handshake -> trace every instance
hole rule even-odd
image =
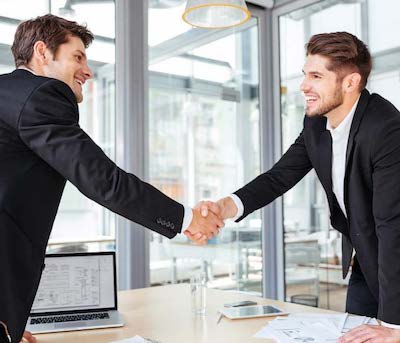
[[[224,227],[224,220],[235,217],[237,213],[238,209],[231,197],[225,197],[215,202],[209,201],[201,201],[193,208],[193,218],[188,228],[183,233],[191,240],[197,244],[203,245],[207,243],[208,240],[219,233],[222,227]]]

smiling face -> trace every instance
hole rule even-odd
[[[344,101],[344,95],[342,89],[342,78],[339,79],[338,75],[326,68],[329,62],[328,58],[318,55],[308,55],[303,69],[304,79],[300,87],[305,97],[306,105],[306,114],[309,116],[323,116],[333,111],[342,105]]]
[[[59,46],[55,56],[46,48],[46,63],[43,69],[45,76],[54,78],[65,82],[71,89],[75,95],[78,103],[82,102],[83,98],[82,91],[82,87],[86,80],[92,78],[93,76],[92,72],[87,63],[87,59],[85,51],[85,46],[80,38],[74,36],[70,36],[67,42]]]

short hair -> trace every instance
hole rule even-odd
[[[356,72],[361,75],[360,90],[363,90],[366,86],[372,67],[372,62],[370,53],[366,44],[350,33],[344,32],[335,32],[333,33],[326,33],[313,35],[305,47],[306,49],[306,55],[320,55],[328,58],[330,62],[327,67],[327,69],[336,73],[342,77],[345,73]]]
[[[50,14],[43,15],[36,18],[21,22],[18,26],[15,34],[14,41],[11,48],[13,54],[16,67],[28,64],[33,56],[33,50],[34,44],[38,41],[43,41],[55,57],[59,45],[66,43],[71,35],[80,38],[86,48],[92,43],[94,37],[92,33],[84,26],[57,16]]]

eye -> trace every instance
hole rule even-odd
[[[77,61],[80,62],[82,61],[82,56],[81,55],[77,55],[75,56]]]
[[[317,74],[313,74],[312,77],[314,79],[321,79],[321,76]]]

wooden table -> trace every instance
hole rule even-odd
[[[310,312],[333,313],[330,311],[251,296],[241,293],[211,289],[207,289],[206,313],[203,317],[192,314],[190,292],[188,283],[175,285],[155,287],[119,292],[118,299],[120,312],[124,315],[125,326],[121,328],[102,329],[37,335],[38,343],[45,343],[55,342],[64,343],[104,343],[131,337],[138,335],[165,343],[257,343],[272,343],[272,340],[262,340],[251,337],[272,318],[270,317],[235,320],[230,320],[224,317],[217,325],[217,310],[222,307],[224,303],[243,300],[253,300],[260,304],[269,304],[277,306],[288,312]]]

